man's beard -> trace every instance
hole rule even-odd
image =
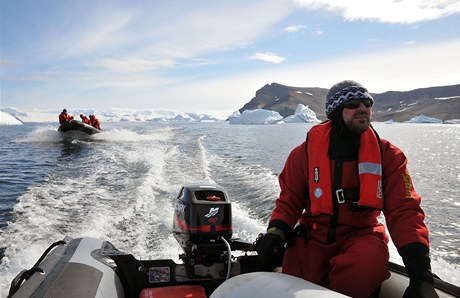
[[[359,134],[367,130],[370,126],[370,118],[368,114],[366,113],[357,112],[357,113],[353,115],[352,119],[345,123],[349,130],[355,133]]]

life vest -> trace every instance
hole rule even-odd
[[[69,121],[73,119],[73,116],[66,114],[63,112],[61,112],[59,116],[59,120],[60,124],[65,123],[63,122]]]
[[[100,129],[100,121],[94,116],[91,118],[90,116],[90,125],[98,129]]]
[[[61,124],[66,121],[66,115],[63,113],[62,112],[59,116],[59,123]]]
[[[327,214],[333,214],[333,200],[338,199],[339,194],[332,190],[332,181],[328,151],[330,143],[330,136],[332,128],[330,121],[312,127],[308,133],[307,142],[309,189],[309,195],[311,204],[310,209],[312,215]],[[379,144],[379,140],[371,127],[361,134],[360,139],[360,145],[358,151],[359,194],[358,206],[382,210],[383,206],[382,175],[382,165],[381,152]]]
[[[83,115],[84,116],[80,116],[82,120],[82,123],[89,124],[90,126],[90,119],[87,117]]]

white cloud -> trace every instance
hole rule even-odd
[[[175,64],[174,60],[170,59],[155,60],[151,60],[135,58],[131,58],[123,60],[109,59],[102,59],[90,64],[91,66],[102,67],[108,69],[112,71],[124,73],[130,73],[143,72],[153,70],[160,67],[170,67]]]
[[[279,26],[295,25],[283,28],[285,32],[298,32],[310,27],[309,35],[320,35],[326,30],[328,35],[339,34],[342,28],[330,26],[328,17],[311,24],[304,22],[316,19],[317,14],[303,11],[291,1],[235,1],[225,2],[204,1],[202,6],[183,0],[159,5],[157,1],[141,1],[142,5],[129,3],[123,9],[121,2],[96,2],[103,7],[81,8],[85,13],[80,16],[71,6],[60,14],[51,14],[50,21],[49,28],[41,27],[36,36],[20,36],[2,44],[9,54],[0,63],[4,70],[2,79],[7,75],[9,81],[25,79],[38,81],[26,88],[16,88],[6,83],[2,96],[2,102],[27,105],[57,106],[65,99],[70,104],[90,107],[98,105],[164,108],[183,107],[188,111],[237,109],[252,98],[257,90],[264,85],[272,82],[301,87],[329,87],[337,81],[349,78],[361,81],[373,92],[379,92],[460,83],[460,44],[458,40],[433,45],[421,44],[422,40],[428,40],[429,36],[419,40],[415,34],[399,40],[401,48],[388,51],[388,46],[380,47],[382,51],[364,55],[343,56],[332,49],[329,54],[308,57],[308,63],[288,64],[280,53],[289,53],[289,61],[303,61],[305,52],[298,56],[291,46],[279,40]],[[320,9],[342,14],[348,20],[364,19],[384,22],[407,23],[426,20],[459,12],[457,1],[417,1],[297,0],[298,4],[307,9]],[[296,40],[295,50],[308,47],[318,52],[323,51],[327,38],[321,38],[321,43],[312,43],[311,36],[296,38],[285,39]],[[399,26],[383,26],[385,32],[377,31],[366,39],[377,44],[375,40],[385,40],[385,34],[399,34],[392,29]],[[267,69],[266,64],[242,61],[242,57],[276,64],[276,70]],[[249,57],[240,53],[254,53],[260,49],[267,49]],[[343,22],[338,23],[334,17],[332,26],[342,26]],[[14,26],[24,25],[11,18]],[[193,68],[200,65],[207,65],[215,67]],[[429,25],[420,24],[421,30]],[[17,40],[24,40],[18,47]],[[69,20],[64,26],[61,20]],[[260,66],[265,70],[253,70]],[[29,32],[29,26],[22,31]],[[318,61],[318,57],[326,57]]]
[[[361,82],[372,92],[403,91],[426,87],[460,84],[460,50],[455,52],[451,49],[460,49],[460,39],[434,44],[423,44],[403,45],[399,48],[372,53],[365,55],[361,54],[357,55],[344,56],[334,59],[322,60],[306,64],[300,64],[290,67],[278,68],[274,72],[267,71],[251,74],[255,78],[261,76],[266,78],[268,82],[276,82],[287,85],[303,87],[321,87],[328,88],[335,83],[345,79],[353,79]]]
[[[322,30],[318,29],[316,29],[314,33],[314,35],[318,36],[323,35],[324,32]]]
[[[62,31],[58,31],[50,30],[49,36],[45,37],[46,40],[41,42],[39,49],[39,53],[48,59],[57,60],[78,57],[103,51],[112,51],[122,45],[128,44],[132,38],[122,32],[132,19],[132,15],[125,13],[107,13],[94,18],[99,20],[95,23],[90,22],[91,18],[85,19],[85,21],[74,24],[73,28],[67,28]]]
[[[233,111],[239,109],[253,97],[258,89],[273,82],[298,87],[318,87],[327,88],[344,79],[354,79],[365,85],[371,92],[404,91],[418,88],[458,84],[460,80],[460,51],[452,51],[452,48],[460,48],[460,39],[437,44],[416,44],[411,46],[403,45],[398,49],[373,53],[366,55],[343,56],[333,60],[325,60],[284,67],[280,66],[273,70],[269,70],[246,72],[240,74],[200,81],[180,81],[180,88],[173,88],[159,87],[156,93],[158,99],[164,101],[164,107],[180,106],[185,111],[222,110]],[[187,94],[188,101],[183,101],[184,94]],[[196,105],[198,99],[201,106]]]
[[[294,5],[280,1],[272,1],[243,2],[234,1],[216,4],[208,3],[202,6],[197,6],[186,1],[171,2],[159,5],[156,1],[146,1],[139,5],[131,4],[125,7],[109,2],[95,5],[97,9],[88,9],[87,14],[80,19],[75,16],[72,10],[62,11],[59,17],[63,19],[70,19],[69,26],[58,27],[54,26],[46,31],[46,36],[38,36],[34,42],[34,61],[41,60],[51,61],[55,60],[78,59],[87,55],[103,58],[107,57],[122,60],[126,60],[132,57],[150,60],[154,57],[161,60],[168,59],[194,59],[209,53],[219,53],[243,47],[252,44],[257,39],[270,32],[273,25],[278,23],[295,10]]]
[[[286,60],[285,59],[285,58],[278,55],[274,53],[268,52],[262,52],[264,53],[259,52],[249,57],[249,59],[263,61],[277,64],[281,63]]]
[[[298,32],[306,28],[306,26],[302,25],[296,25],[292,26],[289,26],[287,27],[282,31],[292,33]]]
[[[192,112],[215,111],[220,110],[229,112],[239,109],[253,97],[256,91],[266,84],[274,82],[291,86],[306,87],[320,87],[327,88],[344,79],[354,79],[365,85],[371,92],[404,91],[418,88],[459,84],[460,80],[460,51],[452,51],[452,49],[460,49],[460,39],[436,44],[426,44],[402,45],[398,49],[381,51],[366,55],[353,55],[288,66],[279,65],[275,70],[244,71],[237,75],[233,74],[226,77],[218,77],[203,80],[190,77],[173,78],[169,80],[145,73],[122,75],[112,75],[90,74],[83,80],[72,82],[65,80],[57,84],[42,86],[33,91],[26,90],[17,94],[20,99],[48,99],[38,101],[31,106],[42,107],[56,106],[50,102],[60,103],[64,97],[69,107],[88,107],[97,108],[119,106],[135,108],[162,108]],[[70,83],[77,83],[86,89],[76,90]],[[103,89],[102,93],[93,92]]]
[[[187,7],[182,7],[182,11],[165,19],[155,7],[151,11],[147,9],[141,13],[132,17],[133,26],[140,27],[136,33],[136,39],[129,43],[138,49],[130,54],[133,56],[146,57],[154,55],[160,57],[166,57],[174,59],[189,59],[196,58],[203,54],[224,52],[251,44],[258,38],[269,32],[270,28],[292,12],[293,7],[279,1],[257,2],[244,2],[244,9],[234,1],[227,3],[219,3],[219,5],[205,5],[191,9],[185,1]],[[145,21],[141,25],[136,23],[137,18]]]
[[[345,1],[337,0],[294,0],[299,6],[307,9],[311,9],[315,10],[324,8],[342,15],[345,19],[350,21],[359,20],[373,20],[385,23],[403,23],[407,24],[428,21],[441,18],[450,15],[460,13],[460,1],[456,0],[380,0],[376,1],[362,0],[349,0]]]
[[[22,77],[17,80],[26,81],[46,81],[51,80],[51,76],[47,75],[30,75],[32,76]]]

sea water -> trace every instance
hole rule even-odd
[[[96,237],[111,241],[120,250],[131,253],[140,259],[170,258],[178,262],[178,255],[182,252],[171,233],[173,214],[173,202],[182,185],[203,182],[217,183],[226,189],[232,202],[234,236],[253,242],[258,234],[265,231],[272,210],[279,193],[277,178],[290,151],[304,140],[310,124],[258,125],[231,125],[227,123],[198,123],[170,124],[129,122],[125,123],[104,123],[104,131],[86,140],[65,140],[52,124],[27,124],[19,126],[0,126],[0,297],[6,296],[11,281],[20,270],[30,268],[50,244],[65,237]],[[414,124],[397,123],[391,124],[373,123],[381,137],[388,139],[403,150],[409,159],[408,164],[416,190],[421,194],[427,224],[430,230],[432,267],[434,272],[448,282],[460,285],[460,199],[458,193],[460,177],[460,125]],[[394,246],[390,246],[392,261],[402,264]]]

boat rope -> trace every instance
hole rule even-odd
[[[52,249],[57,246],[62,244],[66,244],[67,242],[63,240],[62,240],[55,242],[46,249],[46,250],[38,260],[33,266],[33,267],[28,270],[24,270],[19,273],[13,280],[11,284],[8,297],[11,297],[20,287],[24,280],[27,280],[36,272],[44,273],[44,270],[39,267],[38,267]]]
[[[226,280],[228,280],[230,277],[232,261],[231,258],[231,248],[228,242],[224,237],[220,237],[220,238],[225,244],[227,248],[228,256],[228,264]]]

